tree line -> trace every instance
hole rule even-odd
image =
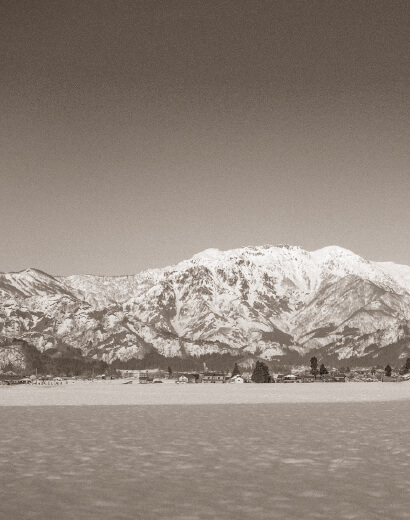
[[[310,371],[312,375],[316,378],[318,374],[323,375],[328,374],[328,371],[323,363],[320,366],[318,370],[318,360],[314,355],[310,360],[311,369]],[[372,367],[371,372],[373,375],[376,374],[376,369],[383,369],[387,377],[391,377],[392,372],[392,368],[389,363],[384,367],[381,365],[377,365],[376,367]],[[410,358],[407,358],[406,363],[400,368],[399,373],[405,374],[410,373]],[[343,366],[343,371],[341,368],[341,371],[348,373],[350,372],[350,368],[347,366],[345,370]]]
[[[24,341],[17,340],[13,340],[13,345],[19,345],[23,354],[25,362],[24,374],[28,374],[64,376],[76,376],[109,373],[113,369],[105,361],[85,357],[80,349],[69,346],[65,346],[60,350],[53,348],[41,352],[34,346]],[[12,371],[17,373],[22,372],[20,368],[8,362],[7,366],[3,367],[3,372]]]
[[[155,350],[151,350],[141,359],[133,358],[127,361],[114,360],[111,365],[101,360],[90,358],[84,355],[81,349],[65,345],[58,349],[54,348],[41,352],[35,347],[25,341],[14,339],[11,344],[19,345],[24,356],[26,366],[25,373],[32,373],[70,376],[107,374],[114,374],[118,369],[131,370],[143,370],[153,368],[158,368],[171,374],[175,372],[203,372],[203,371],[228,373],[234,364],[232,375],[240,374],[239,365],[249,357],[237,356],[228,353],[222,354],[215,353],[201,355],[197,357],[165,357]],[[273,362],[267,363],[257,359],[251,378],[253,382],[264,383],[271,381],[270,369],[276,372],[283,371],[291,371],[289,366],[274,367]],[[318,358],[314,356],[310,359],[311,373],[315,377],[328,374],[328,370],[323,362],[319,367]],[[372,374],[376,373],[376,369],[384,369],[386,377],[392,374],[392,367],[388,363],[386,367],[378,366],[372,368]],[[400,373],[405,374],[410,373],[410,357],[400,369]],[[17,372],[19,368],[10,363],[3,368],[3,372],[11,370]],[[350,372],[349,367],[343,368],[343,372]]]
[[[235,359],[239,363],[245,359],[243,356],[234,356],[228,353],[220,354],[215,353],[189,357],[165,357],[155,350],[151,350],[141,359],[132,358],[126,361],[114,360],[111,365],[113,369],[130,370],[138,370],[157,369],[170,372],[201,372],[207,371],[212,372],[222,372],[227,373],[230,371]]]

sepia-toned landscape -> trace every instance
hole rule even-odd
[[[0,0],[0,520],[410,520],[410,245],[410,60],[409,47],[410,1],[398,0]]]

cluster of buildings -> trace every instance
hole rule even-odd
[[[245,372],[232,377],[230,373],[220,372],[205,372],[201,373],[191,372],[175,373],[171,376],[166,372],[156,369],[148,370],[120,370],[121,377],[125,379],[131,379],[142,384],[153,383],[159,383],[165,380],[171,380],[177,384],[217,384],[232,383],[236,384],[251,383],[252,372]],[[304,370],[297,370],[288,374],[272,374],[272,383],[315,383],[348,382],[403,381],[410,378],[410,374],[406,376],[401,376],[393,372],[392,377],[387,378],[383,370],[379,370],[371,372],[370,369],[353,369],[346,373],[333,369],[326,374],[313,376],[308,369]]]
[[[251,383],[251,373],[247,372],[232,376],[223,372],[188,373],[187,372],[175,374],[172,378],[176,384],[217,384],[232,383],[236,384]],[[271,383],[291,383],[295,382],[300,383],[315,382],[346,382],[346,377],[344,374],[334,373],[315,378],[312,374],[306,372],[302,374],[273,374]],[[156,370],[121,370],[121,378],[133,379],[142,384],[160,382],[164,379],[169,379],[169,374]]]
[[[242,383],[249,382],[247,378],[240,375],[232,376],[223,372],[215,372],[193,373],[183,372],[185,373],[180,373],[174,374],[172,378],[175,382],[184,384],[189,383],[215,383]],[[168,372],[164,372],[157,369],[152,369],[150,370],[119,370],[122,378],[133,379],[143,384],[160,382],[164,379],[170,379]]]

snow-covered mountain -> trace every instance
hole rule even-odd
[[[391,262],[378,262],[380,263],[373,262],[374,265],[388,275],[400,285],[410,292],[410,266],[402,265]]]
[[[268,359],[296,360],[315,352],[325,359],[361,358],[374,360],[394,348],[397,356],[407,356],[409,343],[410,295],[410,267],[387,263],[369,262],[347,250],[333,245],[310,253],[296,246],[275,246],[247,247],[229,251],[209,249],[175,266],[143,272],[137,275],[116,277],[85,275],[54,277],[32,268],[18,273],[0,274],[0,339],[22,338],[41,350],[69,345],[81,348],[86,354],[107,360],[142,357],[153,348],[165,356],[182,355],[196,355],[213,352],[252,353]]]

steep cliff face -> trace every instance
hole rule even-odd
[[[252,352],[268,359],[279,357],[284,360],[318,351],[337,359],[368,356],[370,351],[375,360],[384,347],[399,342],[405,343],[410,317],[410,296],[407,277],[410,268],[390,264],[369,262],[349,251],[335,246],[312,252],[289,246],[263,246],[243,248],[224,252],[213,249],[205,251],[175,266],[149,271],[133,276],[109,277],[86,275],[54,277],[33,268],[19,273],[0,274],[0,338],[21,338],[33,344],[40,350],[68,345],[80,348],[86,354],[109,361],[118,358],[142,357],[154,348],[165,356],[192,355],[214,352]]]

